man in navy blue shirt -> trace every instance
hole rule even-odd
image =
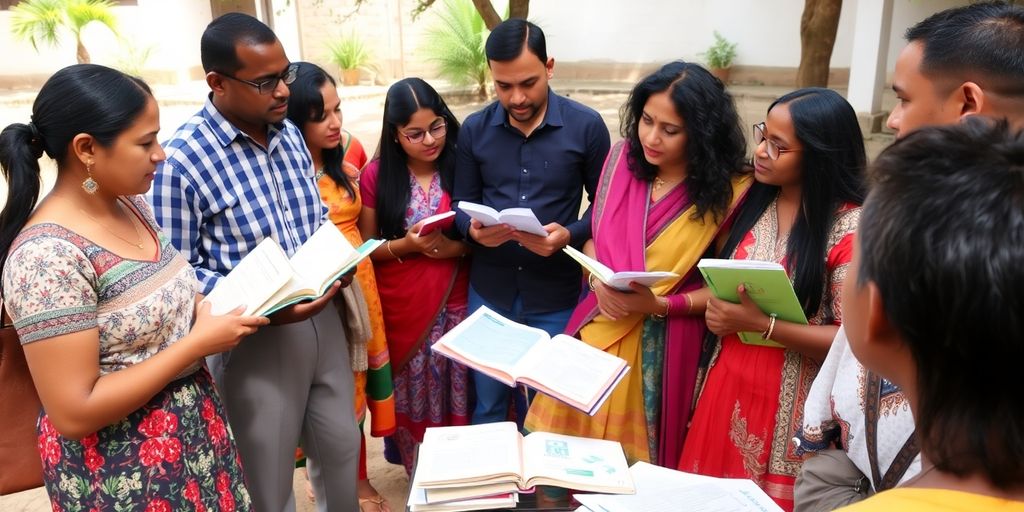
[[[591,237],[590,208],[579,218],[583,190],[592,198],[610,143],[608,130],[597,111],[550,91],[548,81],[552,76],[555,61],[547,56],[545,37],[539,26],[521,19],[510,19],[497,26],[488,37],[485,48],[498,100],[467,118],[460,131],[453,199],[485,204],[497,210],[513,207],[531,208],[549,234],[545,237],[514,230],[508,224],[486,227],[459,211],[455,222],[462,233],[475,247],[470,276],[469,311],[484,305],[513,320],[545,330],[552,335],[562,332],[580,296],[582,277],[580,267],[560,250],[568,244],[578,248]],[[505,421],[513,388],[475,372],[477,403],[472,420],[474,424]],[[528,405],[525,395],[517,394],[517,418],[521,426]]]

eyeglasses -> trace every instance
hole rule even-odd
[[[261,95],[270,93],[276,89],[280,81],[284,81],[285,85],[291,85],[296,79],[298,68],[298,64],[292,63],[286,68],[285,72],[278,76],[270,78],[257,82],[241,79],[226,73],[218,72],[220,75],[233,80],[244,83],[256,88],[257,92]]]
[[[442,120],[439,124],[432,125],[428,130],[417,130],[410,133],[400,132],[402,136],[406,138],[409,143],[413,144],[422,143],[425,139],[426,134],[429,133],[433,139],[440,139],[446,135],[446,122]]]
[[[766,124],[763,122],[753,125],[753,130],[754,142],[758,145],[762,142],[766,142],[766,152],[771,160],[778,160],[781,154],[791,152],[799,152],[801,149],[782,149],[774,142],[765,136]]]

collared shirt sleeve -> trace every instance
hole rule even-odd
[[[587,156],[584,171],[584,185],[588,200],[588,206],[579,220],[565,227],[570,231],[570,245],[579,248],[592,237],[592,226],[591,222],[594,197],[602,170],[610,149],[610,138],[607,128],[599,117],[588,124],[587,133]]]
[[[472,133],[473,119],[468,119],[460,130],[458,140],[455,176],[452,197],[456,207],[456,226],[458,230],[467,241],[477,243],[470,237],[468,232],[471,220],[469,216],[457,208],[457,202],[463,200],[482,204],[482,179],[479,165],[474,155]]]
[[[174,161],[164,161],[155,174],[154,182],[148,197],[153,209],[154,217],[164,233],[168,235],[173,245],[195,270],[203,293],[209,293],[223,275],[208,268],[198,251],[201,241],[200,223],[203,217],[203,201],[200,191]]]

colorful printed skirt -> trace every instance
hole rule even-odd
[[[203,368],[194,373],[172,382],[146,404],[121,421],[104,428],[78,441],[65,438],[57,432],[45,414],[40,416],[38,444],[43,463],[45,485],[54,511],[124,511],[167,512],[180,510],[197,511],[251,511],[251,501],[245,484],[238,452],[210,374]]]

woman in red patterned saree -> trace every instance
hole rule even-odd
[[[364,237],[388,240],[372,256],[384,316],[388,347],[393,367],[397,430],[386,439],[386,455],[391,463],[403,463],[410,472],[415,448],[427,427],[468,424],[470,409],[468,402],[468,374],[466,368],[431,352],[430,345],[466,317],[468,282],[465,257],[469,249],[464,243],[448,238],[441,229],[420,237],[419,232],[425,218],[452,210],[450,194],[454,170],[455,146],[459,124],[438,93],[421,78],[406,78],[392,85],[386,96],[382,133],[376,156],[366,167],[359,182],[364,204],[358,224]]]
[[[810,325],[802,325],[769,318],[741,291],[740,305],[711,298],[705,315],[709,329],[717,336],[708,349],[710,361],[678,466],[681,470],[718,477],[749,478],[759,485],[784,509],[793,510],[793,485],[802,460],[795,455],[791,440],[802,421],[803,402],[818,367],[827,353],[841,320],[839,290],[852,254],[852,240],[864,195],[863,174],[866,160],[862,136],[852,107],[833,90],[812,88],[799,90],[781,97],[769,107],[766,122],[754,126],[756,149],[754,157],[756,184],[752,188],[721,254],[725,257],[779,262],[787,269]],[[780,346],[743,344],[735,333],[756,331]]]

